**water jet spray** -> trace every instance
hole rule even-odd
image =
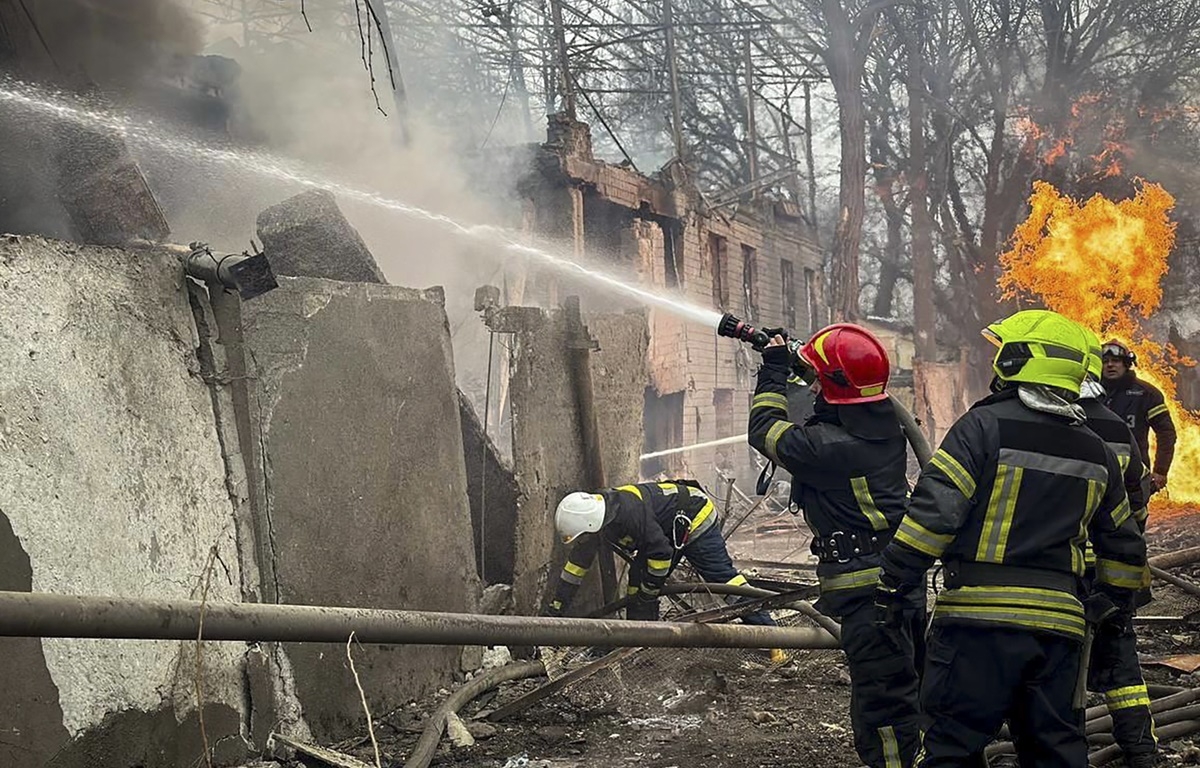
[[[94,130],[105,130],[120,136],[131,146],[140,145],[151,147],[172,157],[185,156],[245,173],[313,189],[324,189],[348,199],[401,214],[413,220],[429,223],[453,234],[468,237],[505,252],[532,258],[555,270],[587,279],[593,284],[627,295],[644,305],[657,308],[710,327],[716,327],[722,317],[715,310],[698,306],[677,298],[624,282],[620,277],[582,265],[549,250],[520,242],[521,234],[500,226],[464,223],[445,215],[424,209],[367,189],[340,182],[300,163],[259,152],[216,146],[170,133],[161,124],[87,104],[68,94],[50,91],[11,77],[2,77],[0,81],[0,102],[61,122],[73,123]]]

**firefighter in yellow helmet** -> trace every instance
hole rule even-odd
[[[1127,621],[1146,561],[1145,547],[1126,496],[1118,457],[1086,426],[1084,412],[1076,402],[1086,371],[1088,341],[1078,324],[1047,310],[1028,310],[991,325],[983,333],[999,347],[994,362],[993,394],[977,403],[955,423],[920,476],[895,537],[884,551],[876,595],[877,621],[889,624],[903,595],[918,586],[935,560],[942,560],[944,583],[935,605],[921,694],[923,708],[930,721],[914,765],[929,768],[980,765],[984,748],[1008,720],[1022,765],[1066,768],[1088,764],[1082,712],[1075,695],[1089,621],[1122,624]],[[1093,594],[1083,592],[1084,548],[1090,536],[1098,557]]]

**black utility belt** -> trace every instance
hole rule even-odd
[[[999,564],[962,561],[952,561],[944,564],[942,571],[945,589],[974,586],[1006,586],[1049,589],[1077,595],[1081,594],[1082,582],[1077,576],[1059,571],[1037,568]]]
[[[823,563],[843,563],[862,556],[880,553],[892,539],[892,530],[884,531],[837,531],[825,536],[815,536],[810,545],[811,552]]]

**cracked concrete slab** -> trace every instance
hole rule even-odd
[[[0,238],[0,423],[0,513],[11,526],[10,549],[17,548],[29,559],[25,590],[163,598],[197,597],[212,546],[221,554],[211,575],[210,600],[238,601],[242,597],[233,514],[210,392],[199,374],[194,322],[181,265],[173,255],[153,250],[133,252],[11,236]],[[45,669],[35,656],[0,653],[0,680],[34,680],[30,687],[12,686],[4,704],[62,710],[57,727],[4,735],[3,741],[46,757],[59,751],[67,735],[100,744],[132,729],[183,744],[195,736],[194,643],[64,640],[41,641]],[[211,644],[205,648],[204,700],[215,709],[208,731],[213,741],[230,735],[239,743],[243,645]],[[82,755],[85,765],[106,766],[105,757]],[[176,765],[148,759],[145,766]]]
[[[240,320],[250,416],[262,468],[253,482],[269,527],[269,555],[280,602],[289,603],[472,612],[476,608],[478,588],[474,562],[459,410],[448,328],[441,291],[284,276],[277,290],[242,305]],[[325,645],[286,645],[306,720],[318,741],[336,740],[358,731],[362,708],[342,648]],[[458,666],[460,649],[439,647],[362,647],[354,654],[372,712],[382,712],[446,684]]]

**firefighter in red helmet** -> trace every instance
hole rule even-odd
[[[786,392],[789,370],[795,362],[782,336],[777,334],[765,349],[749,420],[750,446],[792,474],[793,496],[813,533],[811,548],[819,561],[817,571],[821,592],[817,608],[842,622],[842,641],[851,677],[851,716],[858,754],[869,768],[889,768],[911,764],[920,742],[917,663],[923,656],[925,591],[911,590],[898,625],[876,626],[873,597],[882,552],[904,516],[908,486],[906,476],[906,441],[886,389],[890,368],[885,348],[867,329],[851,324],[836,324],[819,331],[797,352],[815,395],[813,415],[800,425],[788,420]]]

